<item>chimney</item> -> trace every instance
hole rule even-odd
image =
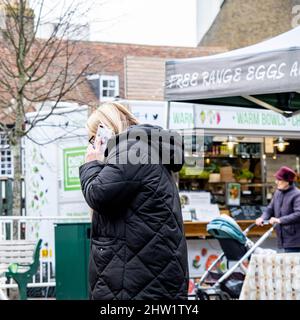
[[[20,33],[20,30],[23,26],[24,30],[25,39],[30,40],[30,38],[34,36],[34,10],[30,8],[28,4],[28,0],[14,0],[6,1],[0,0],[0,24],[1,34],[2,38],[6,38],[12,35],[18,37]]]

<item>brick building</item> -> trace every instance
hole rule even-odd
[[[293,22],[297,22],[297,15],[300,11],[296,6],[300,4],[300,0],[250,0],[224,0],[219,12],[211,26],[200,42],[198,46],[223,46],[230,50],[254,44],[290,30],[293,26]]]
[[[90,59],[97,57],[100,61],[96,68],[88,70],[89,75],[87,77],[88,81],[93,89],[94,96],[88,95],[90,101],[85,101],[85,103],[92,104],[119,96],[121,99],[134,100],[164,100],[163,95],[165,71],[165,61],[169,59],[197,57],[223,52],[225,48],[213,47],[208,48],[202,47],[190,48],[178,47],[156,46],[151,46],[128,44],[117,44],[90,42],[78,42],[79,47],[85,47],[84,51],[89,55]],[[107,80],[113,80],[118,87],[110,93],[110,88],[105,87]]]

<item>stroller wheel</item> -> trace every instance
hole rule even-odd
[[[222,292],[224,291],[220,292],[219,299],[222,300],[232,300],[232,297],[226,292]]]
[[[198,289],[196,293],[196,300],[210,300],[209,297],[209,296],[204,290],[200,289]]]
[[[210,287],[212,288],[198,288],[197,292],[196,293],[196,300],[232,300],[232,297],[226,292],[217,287],[216,288]]]

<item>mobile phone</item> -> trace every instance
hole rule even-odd
[[[107,144],[108,140],[112,137],[113,133],[111,129],[108,128],[103,125],[99,125],[97,130],[96,137],[98,139],[94,139],[100,143],[100,149],[103,153],[104,152],[107,146]]]

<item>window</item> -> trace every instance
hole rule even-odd
[[[92,75],[88,77],[89,82],[90,81],[91,85],[100,101],[106,101],[113,100],[116,98],[115,97],[119,96],[119,81],[118,76],[112,75]]]
[[[101,100],[109,100],[114,98],[119,95],[118,81],[118,77],[114,76],[101,76],[100,81],[100,90]]]
[[[11,177],[13,173],[12,158],[12,156],[9,144],[8,143],[8,139],[6,135],[2,133],[1,135],[0,133],[0,176],[7,176]]]

